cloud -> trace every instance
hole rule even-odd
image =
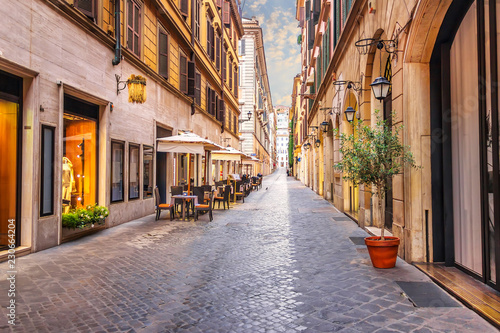
[[[254,0],[249,6],[249,8],[255,10],[262,6],[264,6],[267,2],[267,0]]]

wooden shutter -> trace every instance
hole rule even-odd
[[[236,133],[237,133],[237,120],[236,115],[233,115],[233,132]]]
[[[220,116],[220,120],[222,123],[224,127],[225,121],[225,102],[224,100],[220,100],[220,113],[219,118]]]
[[[234,95],[237,99],[238,97],[238,71],[239,70],[235,69],[234,74],[234,87],[235,87],[234,91]]]
[[[302,7],[300,8],[299,9],[299,27],[302,28],[305,26],[305,9],[306,8]]]
[[[188,79],[187,66],[187,58],[181,54],[180,59],[180,89],[183,93],[187,94],[188,90],[187,77]]]
[[[306,0],[305,5],[305,17],[307,21],[309,21],[311,17],[311,13],[310,0]]]
[[[221,66],[220,66],[221,46],[221,39],[219,35],[220,34],[217,34],[216,43],[216,69],[220,71]]]
[[[225,83],[226,80],[227,62],[227,52],[225,47],[223,48],[222,59],[222,77]]]
[[[196,69],[195,62],[191,61],[188,61],[188,72],[187,70],[188,78],[188,96],[195,98],[195,81]]]
[[[313,20],[309,20],[308,23],[308,49],[312,49],[314,45],[315,31],[315,27],[314,22]]]
[[[206,110],[210,115],[210,109],[211,103],[210,98],[211,100],[211,94],[210,92],[211,90],[207,85],[206,90]]]
[[[231,21],[230,8],[230,3],[228,0],[224,0],[223,17],[223,23],[226,25],[230,25]]]
[[[211,109],[212,113],[210,113],[214,116],[215,116],[216,108],[216,92],[217,91],[213,90],[211,92],[212,95],[211,100]]]
[[[201,106],[201,75],[200,73],[196,73],[195,76],[195,101],[197,105]]]
[[[223,0],[217,0],[217,6],[218,8],[222,8],[223,4]]]
[[[220,100],[218,95],[216,95],[215,100],[215,116],[217,120],[220,120],[220,101],[222,100]]]
[[[180,11],[182,15],[187,17],[189,12],[189,1],[187,0],[180,0]]]
[[[210,57],[212,61],[215,61],[215,30],[213,26],[211,26],[210,28],[209,26],[211,41]]]
[[[229,89],[232,89],[233,87],[233,74],[232,59],[230,59],[230,61],[228,65],[229,69]]]
[[[95,17],[95,5],[94,0],[75,0],[74,2],[74,6],[80,10],[81,12],[90,17],[93,18]]]
[[[168,36],[165,32],[161,31],[160,30],[159,43],[159,74],[165,78],[168,79]]]
[[[208,18],[207,20],[207,53],[209,56],[210,58],[211,42],[211,30],[210,28],[212,25],[211,21]]]
[[[319,22],[319,18],[320,14],[321,6],[320,0],[313,0],[313,20],[315,25]]]

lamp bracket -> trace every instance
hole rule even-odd
[[[386,53],[392,54],[398,52],[397,48],[398,44],[397,39],[391,40],[385,40],[373,38],[364,38],[366,39],[361,39],[354,43],[356,47],[357,47],[358,51],[361,55],[365,55],[369,53],[373,46],[380,50],[385,49]]]
[[[362,85],[361,82],[346,80],[337,80],[339,81],[334,81],[332,85],[337,86],[337,90],[340,90],[341,86],[346,86],[347,89],[352,89],[357,92],[359,92],[367,89],[362,89]]]
[[[333,114],[340,115],[341,112],[340,107],[341,106],[336,106],[334,107],[324,107],[319,109],[323,111],[324,111],[325,115],[329,110],[328,114],[332,115]]]
[[[121,90],[123,90],[127,87],[128,81],[129,80],[122,81],[121,79],[121,75],[115,74],[115,76],[117,83],[117,95],[119,94]],[[124,86],[120,87],[120,85],[121,84]]]

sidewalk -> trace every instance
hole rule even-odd
[[[157,223],[152,215],[52,249],[17,259],[16,291],[16,329],[7,326],[7,263],[0,263],[0,330],[10,329],[19,332],[222,332],[498,332],[492,326],[470,310],[455,301],[453,307],[414,307],[396,281],[431,282],[420,270],[398,259],[396,269],[380,270],[372,268],[365,246],[356,246],[348,237],[363,237],[367,234],[327,202],[281,170],[264,178],[263,188],[247,197],[244,204],[237,204],[228,211],[215,210],[213,223],[204,215],[196,222],[169,221],[167,212]],[[443,305],[445,300],[436,299],[433,306]]]

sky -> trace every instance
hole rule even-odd
[[[300,33],[300,29],[295,18],[295,0],[241,0],[243,11],[243,17],[248,18],[255,16],[262,28],[264,37],[264,47],[273,104],[275,106],[279,105],[290,106],[293,83],[293,78],[300,73],[300,47],[297,43],[297,38]]]

